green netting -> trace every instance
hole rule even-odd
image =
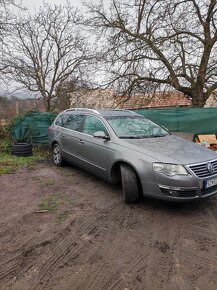
[[[176,132],[186,132],[198,134],[211,134],[217,132],[217,108],[177,108],[173,109],[151,109],[133,110],[136,112],[166,127],[171,131]],[[27,115],[23,116],[18,116],[12,128],[12,137],[16,142],[25,141],[30,141],[34,144],[48,144],[48,138],[47,133],[49,125],[51,124],[56,116],[56,114],[47,112],[43,113],[36,112],[32,112]]]
[[[217,132],[217,108],[175,108],[171,109],[151,109],[133,110],[136,112],[152,120],[157,123],[166,127],[171,131],[176,132],[186,132],[198,134],[211,134]]]
[[[12,137],[15,142],[31,141],[34,144],[47,144],[48,142],[48,128],[53,121],[55,119],[56,115],[55,113],[43,112],[32,112],[24,116],[20,116],[16,118],[15,122],[12,127]]]

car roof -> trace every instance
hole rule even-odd
[[[119,109],[98,109],[80,108],[72,108],[64,111],[65,112],[69,113],[72,112],[87,112],[96,114],[100,115],[104,117],[121,116],[131,116],[133,115],[138,116],[142,116],[134,112],[129,110]]]
[[[100,109],[98,110],[100,114],[104,117],[117,116],[126,116],[139,115],[134,112],[129,110],[117,109]]]

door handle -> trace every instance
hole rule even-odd
[[[84,141],[81,139],[79,139],[79,144],[84,144]]]

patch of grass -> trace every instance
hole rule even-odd
[[[47,180],[42,181],[40,185],[43,187],[51,186],[55,184],[55,180],[51,179],[47,179]]]
[[[32,176],[31,180],[36,181],[40,181],[41,180],[41,176]]]
[[[5,152],[4,150],[0,150],[0,175],[4,174],[13,173],[18,169],[24,167],[26,167],[30,169],[33,169],[35,164],[42,161],[46,160],[50,154],[49,150],[42,149],[42,148],[37,146],[36,148],[34,145],[33,152],[33,156],[25,157],[21,157],[15,156],[10,154],[10,152]],[[2,148],[1,145],[0,148]]]
[[[36,145],[34,146],[33,147],[33,156],[35,156],[39,158],[41,159],[39,160],[44,160],[49,158],[51,154],[51,152],[48,146],[46,145]]]
[[[14,173],[18,168],[23,167],[28,167],[34,163],[37,159],[34,155],[34,157],[19,157],[13,156],[7,153],[3,153],[0,157],[0,176],[1,174],[10,173]]]
[[[59,213],[58,212],[58,216],[57,214],[55,221],[56,219],[56,222],[60,222],[68,217],[69,213],[69,211],[67,210],[65,210]]]
[[[57,199],[56,194],[50,193],[52,194],[47,194],[40,202],[38,205],[39,209],[42,210],[46,210],[50,212],[54,210],[55,208],[56,210],[57,204]]]
[[[11,167],[0,167],[0,175],[14,173],[14,169]]]
[[[63,192],[58,192],[60,193],[51,193],[44,196],[41,200],[38,205],[38,208],[41,210],[46,210],[50,212],[54,211],[56,208],[61,206],[69,204],[71,201],[67,195]]]
[[[55,180],[53,179],[42,176],[34,176],[31,178],[33,181],[37,181],[39,185],[40,186],[42,187],[51,186],[55,184]]]

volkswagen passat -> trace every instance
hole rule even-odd
[[[140,115],[130,111],[124,110],[113,110],[107,109],[103,110],[83,109],[76,108],[67,110],[59,114],[53,123],[49,128],[49,140],[52,151],[53,160],[55,165],[60,166],[64,160],[68,161],[89,171],[112,183],[122,182],[123,193],[123,197],[126,203],[136,201],[141,193],[145,196],[150,196],[161,199],[181,201],[195,200],[208,197],[217,193],[217,155],[212,151],[204,147],[171,134],[167,130],[148,119]]]

